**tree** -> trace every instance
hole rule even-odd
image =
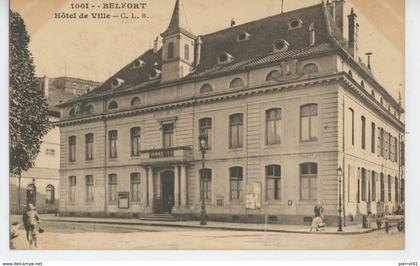
[[[39,84],[34,74],[35,70],[32,55],[28,48],[30,38],[28,34],[23,20],[19,14],[10,10],[10,15],[9,26],[10,30],[9,51],[9,137],[10,160],[9,169],[11,175],[18,177],[19,181],[18,190],[18,208],[20,208],[20,193],[21,173],[32,167],[39,151],[43,136],[47,133],[51,125],[48,119],[48,107]]]

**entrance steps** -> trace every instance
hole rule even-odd
[[[167,213],[163,213],[165,214],[150,214],[141,218],[140,220],[149,221],[177,221],[177,218],[171,214]]]

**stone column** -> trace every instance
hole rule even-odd
[[[154,193],[153,175],[153,171],[152,167],[148,167],[147,169],[148,185],[148,205],[149,207],[153,207]]]
[[[179,169],[178,165],[175,165],[174,168],[174,206],[175,208],[179,207]]]
[[[181,165],[180,170],[180,177],[181,183],[180,181],[181,189],[180,188],[181,195],[181,207],[186,207],[187,203],[187,178],[186,167],[185,165]]]

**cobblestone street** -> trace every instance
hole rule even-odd
[[[232,250],[236,249],[279,250],[332,249],[338,250],[343,249],[404,249],[404,234],[398,232],[394,227],[388,235],[382,230],[364,234],[346,235],[334,235],[287,233],[266,233],[262,232],[197,229],[174,228],[153,226],[123,225],[125,226],[70,223],[50,223],[44,223],[45,232],[39,236],[38,249],[110,249],[153,250],[172,249],[195,250],[206,249],[215,250],[219,249]],[[14,242],[16,249],[27,249],[28,245],[25,238],[25,232],[20,229],[19,236]]]

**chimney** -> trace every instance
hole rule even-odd
[[[196,67],[200,64],[201,58],[201,49],[203,42],[200,36],[199,35],[196,41],[196,48],[195,53],[196,51],[195,60],[195,67]]]
[[[348,35],[349,33],[348,40],[348,44],[351,52],[353,56],[353,58],[357,58],[357,52],[358,46],[357,42],[358,28],[358,23],[356,23],[356,20],[357,16],[355,12],[354,14],[354,10],[355,9],[351,8],[351,12],[348,16]]]
[[[154,53],[156,54],[158,51],[158,44],[159,38],[158,35],[154,41],[153,52]]]
[[[309,45],[311,46],[315,45],[316,40],[315,37],[315,28],[314,23],[311,23],[309,26]]]
[[[43,80],[44,98],[47,99],[48,99],[49,93],[49,78],[45,75],[44,74]]]
[[[331,1],[327,1],[327,9],[330,14],[332,19],[335,23],[335,24],[340,31],[343,32],[343,24],[344,4],[345,0],[333,0],[330,2]]]

